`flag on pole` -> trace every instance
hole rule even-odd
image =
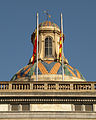
[[[37,47],[37,31],[36,29],[35,36],[34,45],[32,59],[31,57],[31,62],[33,65],[36,57]]]
[[[62,40],[61,35],[61,31],[60,29],[60,33],[59,46],[59,62],[61,62],[62,58]]]

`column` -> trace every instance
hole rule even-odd
[[[73,83],[70,83],[70,90],[73,90]]]
[[[59,83],[56,83],[56,90],[59,90]]]
[[[44,90],[48,90],[48,84],[46,83],[44,83]]]
[[[95,86],[94,87],[94,83],[91,83],[91,90],[94,90]]]
[[[81,107],[81,110],[84,111],[85,111],[85,107],[84,103]]]
[[[8,111],[12,111],[12,105],[10,104],[8,104]]]
[[[30,111],[32,111],[32,104],[30,104]]]
[[[30,90],[34,89],[33,88],[33,83],[30,82]]]
[[[9,88],[11,91],[12,87],[12,84],[10,82],[9,84]]]
[[[74,111],[75,111],[75,105],[73,103],[71,106],[71,110]]]
[[[18,107],[18,111],[22,111],[22,104],[19,104]]]

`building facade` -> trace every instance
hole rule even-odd
[[[27,65],[21,69],[13,76],[11,80],[7,82],[3,81],[0,82],[0,119],[7,120],[13,119],[14,120],[28,119],[29,120],[40,120],[38,119],[46,120],[48,119],[53,120],[70,120],[68,119],[75,120],[83,120],[81,119],[87,120],[91,120],[96,119],[96,82],[87,82],[81,73],[75,68],[69,65],[68,60],[63,55],[64,62],[63,66],[64,72],[64,82],[62,79],[62,65],[59,61],[59,48],[60,30],[57,24],[54,23],[50,21],[46,21],[39,24],[39,36],[38,49],[39,47],[38,54],[38,81],[36,81],[36,68],[37,64],[36,61],[37,61],[35,56],[35,61],[33,65],[30,58],[29,62],[28,65]],[[32,33],[31,37],[31,41],[35,46],[35,40],[36,30]]]

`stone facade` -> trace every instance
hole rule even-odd
[[[52,120],[54,119],[58,120],[65,119],[65,120],[72,119],[80,119],[78,120],[84,119],[88,119],[93,120],[91,119],[96,119],[96,82],[69,82],[53,81],[55,82],[49,81],[41,81],[27,82],[21,81],[19,82],[0,82],[0,119],[15,119],[26,119],[31,120],[29,119],[35,120],[44,119],[42,120],[48,119]]]

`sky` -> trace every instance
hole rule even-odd
[[[68,60],[70,65],[78,69],[83,75],[87,81],[96,81],[96,62],[95,64],[96,58],[96,0],[33,0],[0,0],[0,81],[9,81],[16,72],[23,67],[27,65],[32,54],[33,47],[30,39],[31,35],[33,32],[36,26],[36,12],[39,12],[39,23],[40,23],[46,20],[45,15],[43,11],[48,9],[48,11],[51,16],[52,21],[60,26],[60,14],[62,11],[64,21],[63,22],[63,26],[65,37],[64,48],[64,52],[65,56]]]

